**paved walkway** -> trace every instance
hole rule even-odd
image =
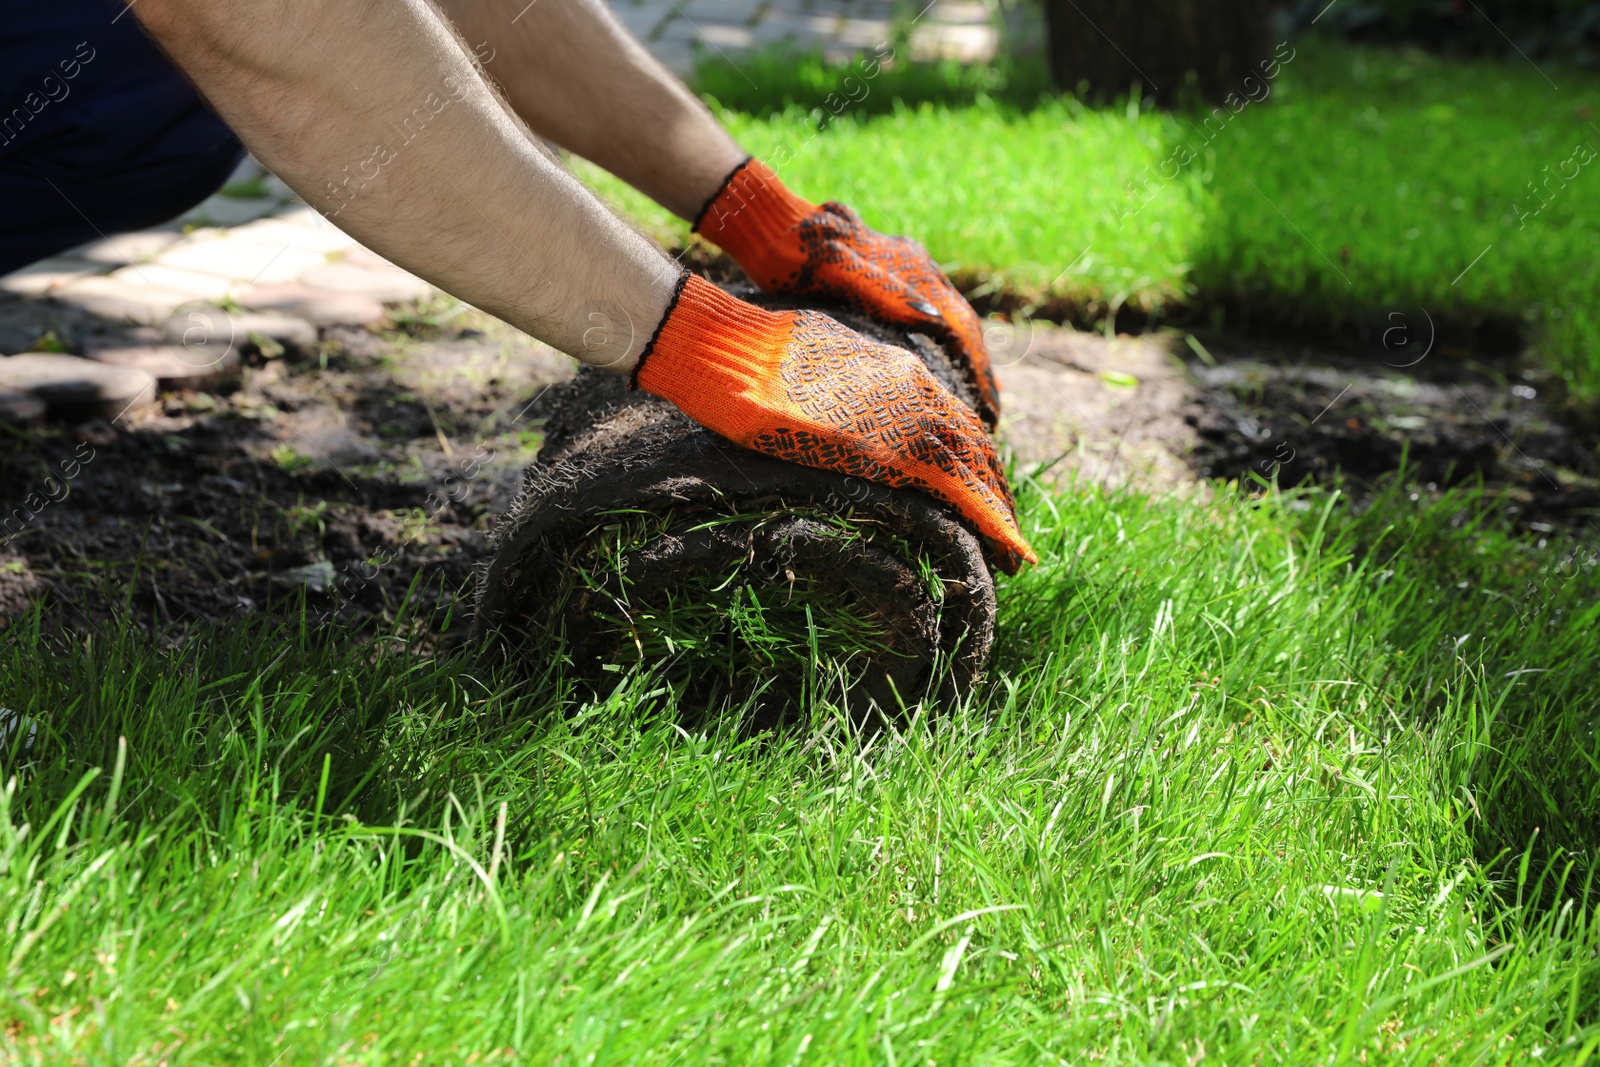
[[[428,284],[368,250],[295,199],[287,188],[248,162],[235,178],[262,196],[212,198],[169,227],[109,237],[0,279],[0,354],[12,356],[0,361],[0,418],[29,421],[56,407],[79,412],[89,406],[111,421],[138,422],[164,392],[200,389],[239,376],[242,354],[284,351],[304,358],[331,327],[370,327],[383,322],[387,308],[434,295]],[[1116,341],[1039,324],[1014,327],[992,322],[988,338],[1008,401],[1003,436],[1023,468],[1050,464],[1057,478],[1077,477],[1113,484],[1130,480],[1166,489],[1192,480],[1181,458],[1193,447],[1193,434],[1182,417],[1194,393],[1159,340]],[[29,353],[47,334],[81,356]],[[1135,393],[1106,384],[1108,369],[1142,384]],[[299,440],[314,435],[303,410],[288,430]],[[338,451],[324,441],[318,454]]]

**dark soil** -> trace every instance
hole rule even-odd
[[[470,620],[452,607],[471,595],[473,566],[487,553],[493,516],[504,512],[541,437],[526,408],[548,385],[571,376],[573,361],[476,315],[436,316],[418,308],[379,333],[343,328],[326,329],[312,359],[261,361],[212,391],[164,395],[157,406],[110,425],[102,421],[0,427],[0,497],[6,537],[0,544],[0,611],[14,618],[39,602],[48,631],[90,635],[123,611],[163,643],[181,642],[197,624],[221,618],[262,615],[298,620],[303,604],[310,619],[355,626],[391,624],[405,605],[448,644],[466,636]],[[77,459],[77,465],[61,496],[60,464]]]
[[[1541,530],[1587,521],[1600,505],[1600,461],[1593,436],[1561,421],[1532,375],[1523,375],[1510,360],[1472,360],[1470,352],[1432,353],[1410,367],[1394,355],[1351,348],[1330,351],[1224,339],[1205,345],[1216,366],[1193,358],[1189,368],[1198,384],[1200,401],[1194,424],[1201,440],[1190,462],[1200,476],[1228,479],[1258,477],[1289,487],[1309,481],[1328,482],[1339,474],[1355,492],[1400,469],[1420,493],[1480,480],[1510,497],[1509,510],[1522,523]]]

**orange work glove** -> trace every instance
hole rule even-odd
[[[1012,497],[994,449],[977,416],[935,380],[918,358],[901,349],[868,340],[818,312],[770,312],[736,299],[698,276],[687,274],[634,372],[635,386],[672,402],[693,420],[742,446],[798,464],[835,471],[891,486],[917,488],[957,509],[990,541],[999,566],[1009,574],[1037,558],[1018,530]]]
[[[832,297],[883,320],[922,330],[947,341],[977,395],[980,414],[992,430],[1000,413],[999,397],[978,316],[919,244],[907,238],[881,235],[865,226],[851,209],[834,201],[817,206],[787,190],[768,166],[751,158],[734,171],[695,221],[694,230],[726,251],[761,289],[772,293]]]

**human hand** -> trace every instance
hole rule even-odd
[[[920,329],[945,341],[975,392],[980,415],[991,429],[1000,414],[999,395],[977,314],[918,243],[908,238],[882,235],[867,227],[853,210],[835,201],[816,206],[788,191],[766,165],[752,159],[730,177],[696,222],[696,231],[726,249],[757,285],[768,292],[836,299],[881,320]]]
[[[818,312],[769,312],[740,301],[700,278],[689,274],[635,370],[635,385],[676,405],[693,420],[747,448],[803,465],[836,471],[891,486],[917,488],[957,509],[988,540],[998,566],[1009,574],[1037,558],[1017,528],[1013,499],[994,449],[978,417],[935,380],[924,365],[907,351],[866,339]]]

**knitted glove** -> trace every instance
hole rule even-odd
[[[761,289],[775,293],[835,298],[877,318],[923,330],[944,340],[954,351],[976,393],[984,423],[992,429],[1000,413],[998,389],[990,365],[979,318],[919,244],[907,238],[881,235],[865,226],[853,210],[833,201],[817,207],[786,189],[771,169],[751,158],[732,173],[695,222],[694,230],[726,251]]]
[[[819,312],[769,312],[734,298],[699,277],[687,274],[633,375],[635,386],[675,403],[690,418],[742,446],[798,464],[835,471],[892,486],[917,488],[954,507],[988,539],[998,566],[1009,573],[1037,558],[1018,530],[1012,497],[996,454],[978,418],[934,379],[923,364],[907,351],[867,340]]]

